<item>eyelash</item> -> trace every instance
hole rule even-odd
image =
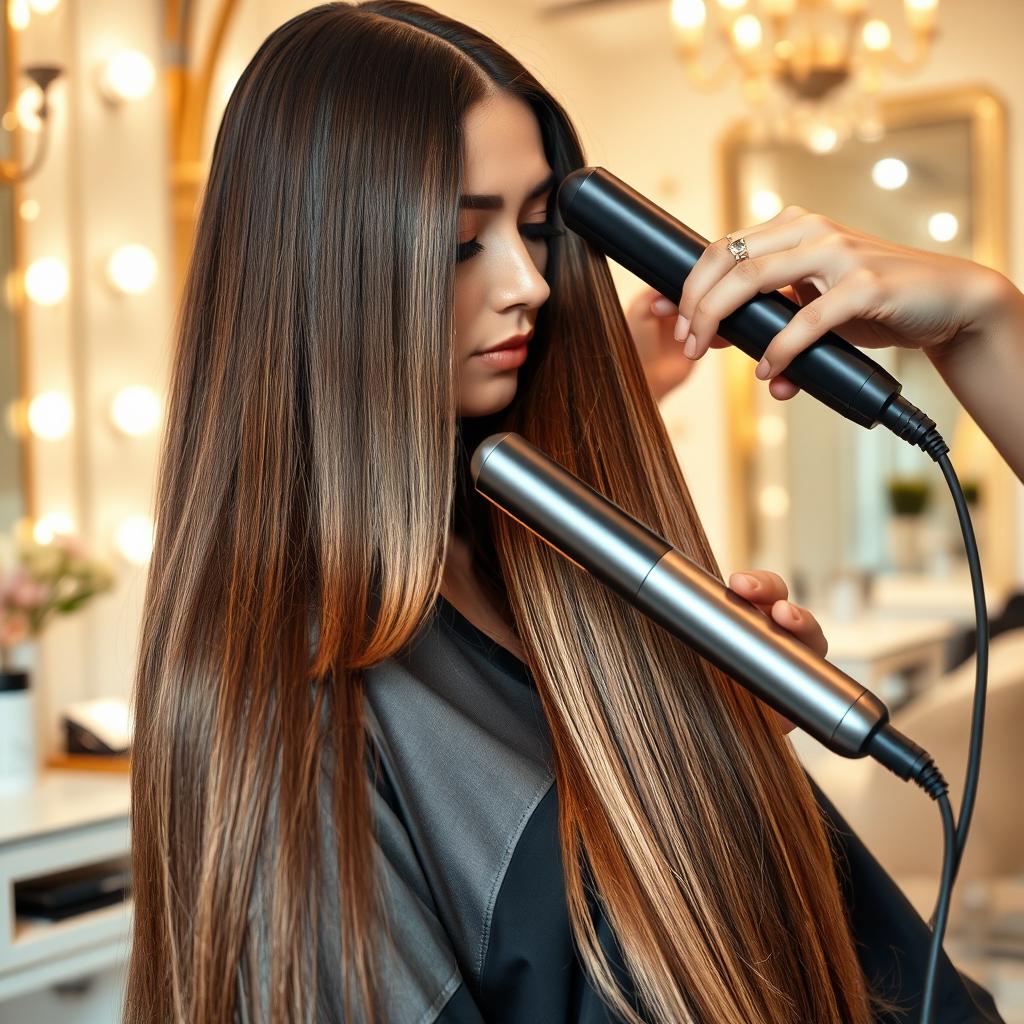
[[[543,223],[522,225],[522,233],[529,239],[546,239],[563,235],[564,231],[549,221]],[[464,243],[459,244],[457,248],[456,262],[462,262],[476,254],[483,251],[484,247],[474,239],[472,239]]]

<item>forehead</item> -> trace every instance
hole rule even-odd
[[[474,104],[464,115],[464,169],[463,192],[508,192],[511,196],[525,191],[544,177],[548,170],[539,124],[532,110],[526,102],[515,97],[499,94]]]

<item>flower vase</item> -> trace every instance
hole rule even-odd
[[[37,773],[34,711],[28,670],[0,670],[0,794],[22,792],[34,784]]]

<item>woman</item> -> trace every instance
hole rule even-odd
[[[901,992],[883,993],[882,971],[904,968],[884,942],[860,960],[846,886],[871,860],[817,798],[770,710],[474,493],[467,470],[476,442],[499,428],[517,431],[712,571],[717,571],[621,311],[606,262],[559,225],[552,201],[558,181],[586,161],[566,113],[520,64],[486,37],[419,4],[383,1],[308,10],[271,33],[237,83],[218,132],[181,314],[158,491],[158,513],[136,686],[132,790],[135,918],[126,1021],[579,1021],[618,1020],[865,1024],[887,1008],[886,993],[913,1003],[919,968]],[[907,930],[922,958],[928,933],[893,887],[857,899]],[[817,624],[787,621],[784,586],[762,573],[759,602],[823,651]],[[945,1003],[959,1010],[990,999],[944,963]],[[523,332],[531,334],[526,361],[482,351]]]

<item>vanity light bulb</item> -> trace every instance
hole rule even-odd
[[[61,260],[51,257],[44,257],[34,261],[26,268],[24,276],[25,290],[31,300],[41,306],[54,306],[63,300],[67,293],[69,285],[67,268]]]
[[[40,544],[50,544],[57,534],[70,535],[74,533],[74,520],[69,516],[62,513],[52,513],[43,516],[36,521],[32,530],[33,539]]]
[[[153,62],[143,53],[127,49],[109,59],[104,67],[101,79],[102,92],[113,102],[137,100],[146,96],[153,87],[156,78]]]
[[[831,152],[836,148],[838,141],[838,133],[835,128],[825,125],[817,125],[810,131],[807,141],[809,148],[814,152],[820,154]]]
[[[936,242],[951,242],[958,234],[959,226],[958,220],[955,215],[949,212],[937,212],[930,217],[928,223],[928,233]]]
[[[66,436],[71,428],[73,417],[71,404],[66,395],[58,391],[40,393],[30,401],[27,412],[29,428],[34,435],[45,440],[57,440]]]
[[[761,221],[769,220],[778,214],[783,208],[782,198],[775,191],[768,189],[759,189],[750,196],[749,206],[751,214]]]
[[[153,520],[147,515],[138,515],[124,518],[115,531],[115,543],[122,556],[132,564],[141,566],[147,563],[152,553],[154,534]]]
[[[767,447],[773,447],[781,444],[787,436],[787,427],[786,420],[781,416],[774,414],[760,416],[757,421],[757,432],[760,443]]]
[[[126,387],[118,392],[111,405],[111,417],[116,427],[123,433],[129,436],[141,436],[151,432],[159,421],[160,411],[159,397],[152,389],[140,385]]]
[[[880,52],[888,49],[891,43],[891,32],[887,24],[880,19],[874,19],[865,23],[862,30],[862,37],[865,47],[871,52]]]
[[[704,26],[706,19],[706,9],[703,0],[673,0],[671,11],[671,18],[674,25],[683,30],[699,30]]]
[[[42,128],[42,121],[38,114],[43,98],[42,93],[38,86],[33,84],[26,87],[19,94],[15,102],[15,112],[17,120],[21,127],[32,133],[39,133]]]
[[[886,158],[876,162],[872,168],[872,179],[877,186],[886,190],[894,190],[903,186],[908,179],[909,173],[907,165],[901,160],[897,158]]]
[[[60,0],[28,0],[28,4],[35,13],[43,15],[51,13],[59,6]]]
[[[758,497],[758,503],[761,513],[768,518],[780,518],[785,515],[789,508],[789,495],[786,489],[780,485],[768,485],[762,489]]]
[[[18,209],[20,218],[30,222],[37,219],[40,211],[40,205],[38,201],[34,199],[25,199],[19,205]]]
[[[31,14],[27,0],[8,0],[7,7],[7,14],[8,22],[11,28],[16,31],[22,31],[28,27],[30,20]]]
[[[751,14],[744,14],[737,18],[732,24],[732,36],[738,48],[745,52],[757,49],[761,44],[763,36],[761,24],[758,18]]]
[[[157,272],[157,261],[151,250],[141,244],[127,244],[119,247],[111,255],[107,264],[107,276],[112,285],[119,291],[126,294],[139,294],[150,288],[155,280]]]

